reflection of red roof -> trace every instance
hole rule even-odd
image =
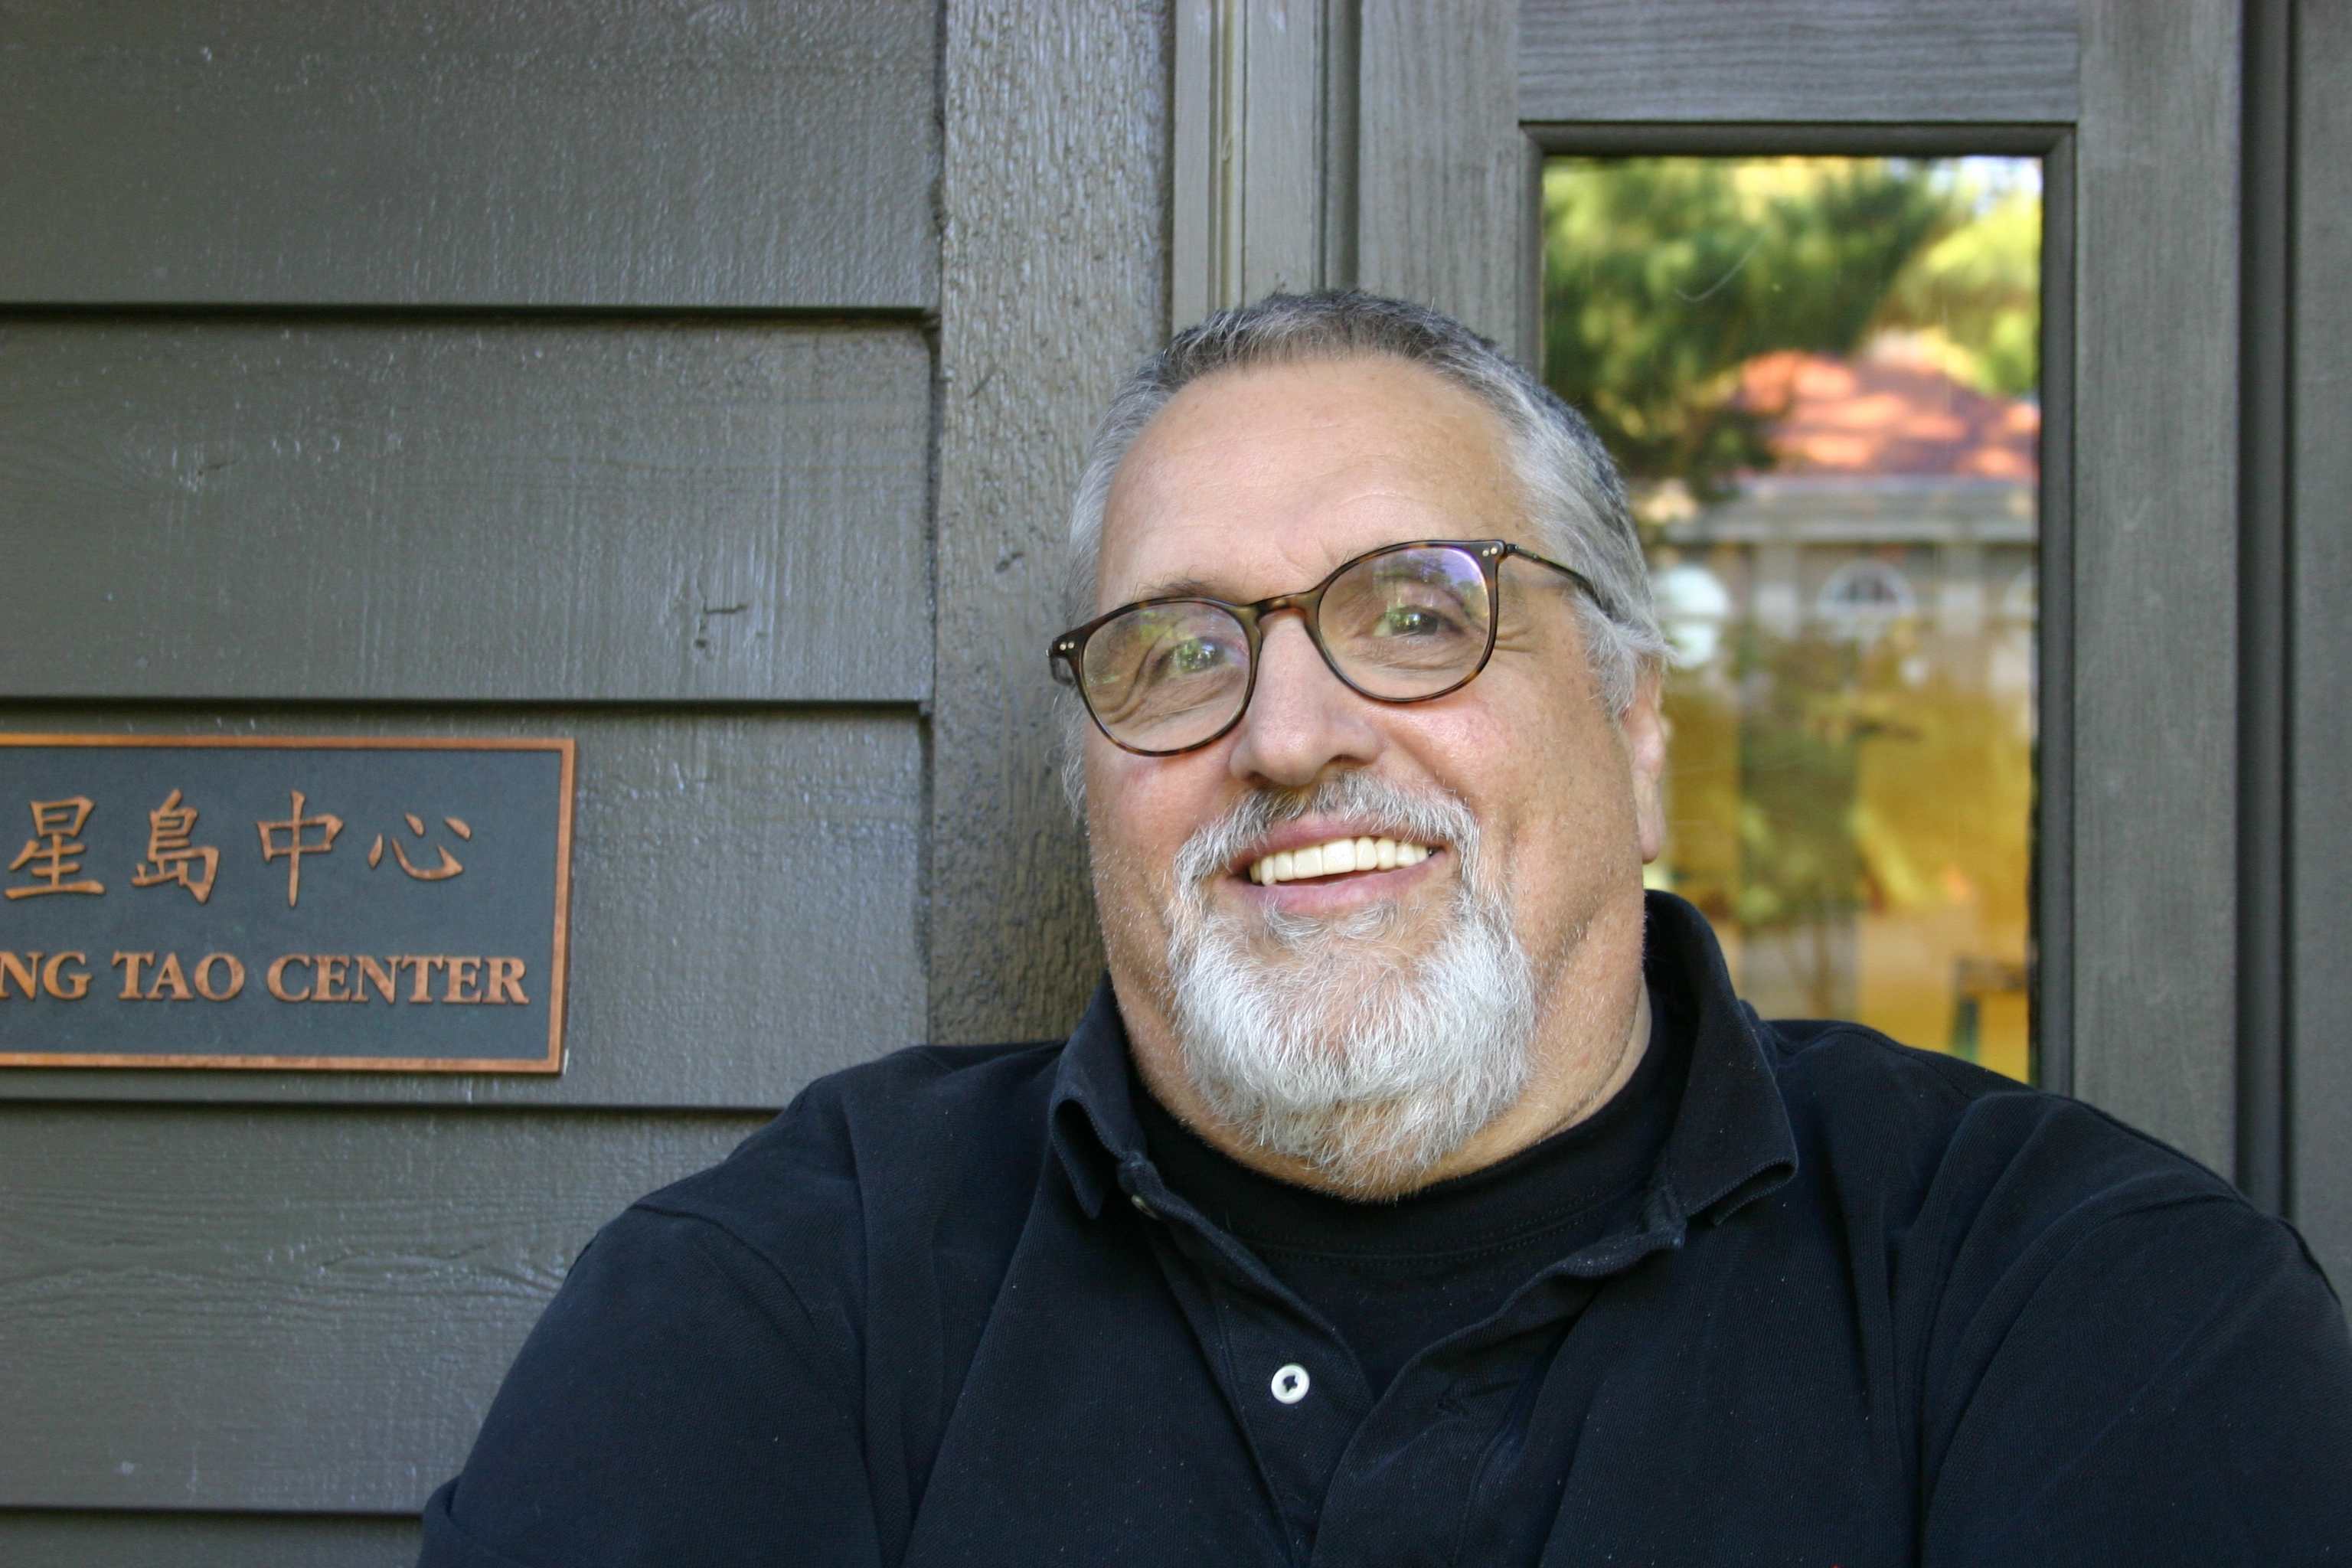
[[[2039,408],[2028,400],[1989,397],[1931,365],[1906,360],[1874,357],[1848,361],[1788,351],[1758,356],[1741,367],[1740,404],[1773,418],[1768,431],[1781,473],[1955,476],[2032,481],[2036,474]]]

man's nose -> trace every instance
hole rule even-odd
[[[1247,710],[1237,726],[1229,765],[1236,778],[1291,788],[1306,787],[1333,763],[1367,763],[1375,759],[1383,742],[1370,701],[1347,687],[1324,662],[1297,616],[1285,613],[1268,622],[1264,629],[1255,689]]]

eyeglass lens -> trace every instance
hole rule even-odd
[[[1318,605],[1317,631],[1329,663],[1345,681],[1369,697],[1399,701],[1434,695],[1467,679],[1486,655],[1494,615],[1485,574],[1473,552],[1451,546],[1406,546],[1365,557],[1330,580]],[[1250,639],[1233,613],[1206,601],[1180,601],[1136,607],[1097,628],[1085,646],[1081,673],[1087,704],[1107,732],[1124,745],[1149,752],[1177,751],[1206,742],[1237,717],[1250,689]]]

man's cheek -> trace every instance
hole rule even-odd
[[[1151,963],[1163,947],[1173,903],[1172,879],[1162,868],[1156,873],[1133,853],[1117,849],[1097,853],[1095,897],[1108,944],[1136,961]]]

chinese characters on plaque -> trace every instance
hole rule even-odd
[[[56,893],[103,895],[106,887],[96,879],[65,880],[82,868],[68,857],[86,854],[86,846],[74,840],[96,807],[86,796],[59,801],[29,803],[36,829],[8,869],[38,879],[38,883],[10,887],[5,892],[8,900]],[[175,787],[163,805],[151,813],[147,858],[132,872],[131,886],[139,889],[173,882],[186,889],[200,905],[208,900],[218,868],[219,849],[191,843],[198,813],[183,804],[183,793]],[[301,858],[331,851],[344,822],[331,814],[306,816],[304,794],[295,789],[287,819],[256,822],[264,862],[287,859],[287,906],[299,906]],[[419,871],[396,842],[393,847],[400,868],[415,879],[434,881],[461,874],[463,868],[445,847],[434,869]],[[367,858],[371,870],[380,864],[386,838],[379,833]],[[453,816],[442,820],[459,838],[471,838],[471,828]],[[425,830],[418,816],[404,812],[403,818],[414,835],[424,837]],[[312,842],[303,837],[311,831],[323,835]],[[191,869],[202,865],[200,880]]]
[[[0,1066],[179,1066],[546,1071],[560,1069],[572,749],[569,740],[396,741],[0,735]]]

